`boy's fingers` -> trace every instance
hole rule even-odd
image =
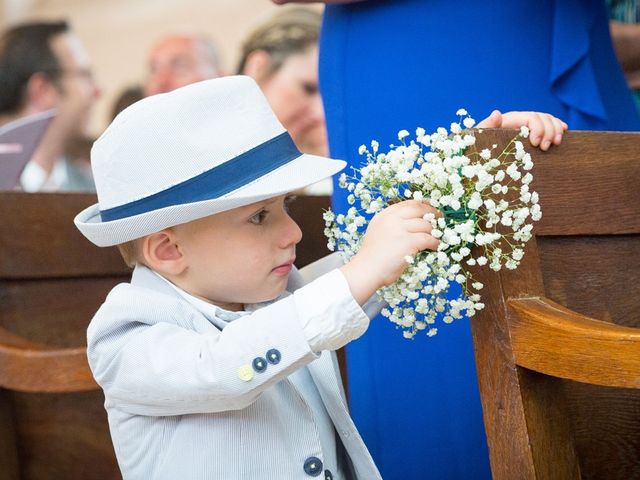
[[[432,230],[432,226],[430,222],[421,218],[412,218],[405,220],[404,224],[406,229],[410,233],[430,233]]]
[[[427,213],[436,213],[436,209],[435,209],[428,203],[428,199],[423,200],[407,200],[393,206],[393,208],[398,208],[398,214],[402,218],[406,219],[418,217],[423,217]]]
[[[428,250],[436,250],[441,241],[427,233],[421,233],[416,235],[417,242],[416,245],[418,251]]]

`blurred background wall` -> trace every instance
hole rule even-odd
[[[235,70],[242,39],[254,26],[279,8],[269,0],[0,0],[0,28],[23,21],[41,18],[52,19],[67,18],[83,41],[91,57],[96,78],[102,88],[102,95],[97,104],[90,127],[91,133],[98,135],[109,122],[109,113],[114,100],[123,88],[144,79],[146,68],[146,55],[152,43],[159,37],[168,32],[185,30],[205,33],[213,39],[219,47],[223,66],[229,74]]]

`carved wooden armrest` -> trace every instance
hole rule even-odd
[[[529,369],[553,376],[596,385],[627,388],[640,388],[640,329],[621,326],[597,320],[581,315],[545,298],[508,299],[508,304],[511,308],[509,316],[509,327],[513,352],[516,364]]]
[[[0,327],[0,388],[10,389],[15,391],[41,393],[53,393],[87,391],[99,388],[92,376],[87,359],[85,347],[67,348],[52,347],[32,342],[10,332]]]

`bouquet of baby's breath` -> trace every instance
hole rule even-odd
[[[350,207],[345,215],[327,211],[324,215],[329,249],[342,251],[348,259],[359,250],[369,217],[392,203],[407,199],[427,199],[443,216],[428,214],[424,218],[432,224],[432,235],[441,240],[437,251],[423,251],[412,257],[405,257],[409,267],[395,283],[379,290],[378,295],[389,304],[381,313],[403,329],[405,338],[412,338],[419,330],[425,330],[428,336],[436,335],[438,322],[450,323],[466,314],[469,318],[484,307],[479,293],[483,285],[473,279],[466,267],[475,265],[486,266],[496,271],[502,268],[516,269],[523,257],[525,243],[531,238],[532,222],[542,218],[537,193],[529,189],[533,162],[519,138],[526,138],[530,132],[525,126],[504,148],[497,145],[479,152],[475,149],[476,135],[482,130],[471,130],[475,122],[464,109],[457,111],[460,121],[451,124],[450,131],[440,127],[434,134],[427,134],[423,128],[417,128],[415,140],[409,140],[409,131],[403,130],[397,134],[402,145],[391,146],[388,152],[380,152],[378,142],[371,141],[371,150],[363,144],[358,152],[366,157],[366,163],[351,176],[341,175],[340,186],[350,192],[347,199]],[[453,284],[460,284],[462,294],[452,299],[449,290]]]

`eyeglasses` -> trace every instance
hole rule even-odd
[[[70,69],[66,69],[58,68],[56,69],[49,69],[44,72],[50,75],[57,77],[64,77],[66,76],[83,78],[87,80],[94,80],[94,76],[92,71],[88,68]]]

